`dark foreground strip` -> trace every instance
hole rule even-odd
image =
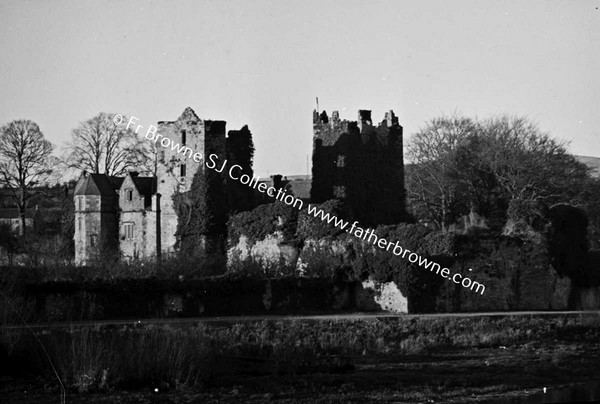
[[[132,319],[71,322],[41,323],[22,325],[1,325],[0,329],[48,328],[92,327],[105,326],[127,325],[134,326],[160,324],[212,323],[232,323],[266,321],[342,321],[365,320],[374,320],[388,318],[395,318],[399,320],[471,317],[505,317],[528,316],[532,317],[545,316],[568,316],[591,315],[600,316],[600,310],[596,311],[541,311],[507,312],[457,313],[417,314],[364,313],[331,314],[319,315],[269,315],[247,316],[231,316],[209,317],[154,319]]]

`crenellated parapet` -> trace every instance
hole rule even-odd
[[[344,201],[348,208],[348,214],[370,225],[397,223],[406,217],[405,204],[403,146],[403,129],[398,119],[392,110],[386,112],[382,121],[376,124],[373,123],[370,110],[359,110],[356,121],[341,120],[338,111],[333,111],[330,118],[326,112],[313,111],[313,173],[311,193],[311,200],[315,203],[320,203],[330,199],[339,199]]]

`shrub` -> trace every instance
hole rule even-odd
[[[210,337],[201,331],[149,326],[144,330],[126,329],[118,331],[100,330],[100,331],[84,328],[68,333],[54,332],[46,336],[44,343],[62,379],[66,385],[80,393],[103,390],[121,385],[137,386],[148,385],[155,387],[177,389],[196,386],[205,383],[210,375],[210,365],[214,354],[211,348]],[[121,359],[126,352],[126,360]]]
[[[63,202],[63,209],[62,214],[60,220],[60,232],[62,247],[62,249],[65,255],[73,259],[75,255],[74,239],[75,227],[75,221],[74,204],[72,200],[68,199]]]
[[[353,261],[355,261],[357,256],[357,246],[350,236],[342,236],[334,239],[318,240],[312,240],[305,244],[299,258],[301,269],[301,275],[308,277],[332,278],[350,281],[360,279],[360,276],[356,276],[353,269]]]
[[[0,226],[0,248],[6,255],[7,261],[9,265],[12,265],[14,256],[19,250],[19,244],[17,236],[14,233],[10,225],[3,223]]]
[[[451,233],[439,231],[433,231],[424,235],[422,241],[422,248],[429,254],[437,256],[445,255],[452,256],[456,250],[461,236]],[[462,236],[462,238],[468,238],[468,236]]]
[[[370,247],[354,262],[353,270],[357,277],[363,279],[369,277],[379,282],[387,282],[394,281],[403,295],[409,300],[409,312],[433,311],[435,299],[443,279],[440,275],[412,263],[405,257],[395,255],[390,251],[385,251],[377,247]],[[415,224],[401,224],[394,226],[381,226],[377,228],[376,234],[395,244],[396,240],[403,249],[407,249],[439,264],[442,268],[451,266],[454,262],[454,250],[456,246],[458,236],[450,233],[432,232],[429,228]]]
[[[230,247],[236,245],[239,241],[241,235],[245,235],[251,243],[264,239],[267,235],[272,234],[278,230],[282,231],[285,240],[292,241],[296,232],[298,213],[297,209],[284,203],[277,201],[277,202],[265,204],[259,206],[251,211],[239,213],[230,217],[228,224],[228,234]]]
[[[589,285],[593,287],[600,285],[600,250],[590,250],[588,253],[588,261],[587,270],[589,282]]]
[[[257,259],[256,257],[250,256],[243,260],[235,256],[231,257],[227,266],[227,274],[240,275],[246,277],[250,277],[258,279],[291,276],[296,275],[296,267],[295,262],[291,263],[287,261],[284,257],[280,255],[277,261],[271,261],[267,259]]]
[[[27,234],[19,239],[19,248],[22,255],[21,259],[23,264],[28,267],[36,267],[45,266],[52,267],[64,265],[73,259],[73,255],[69,248],[69,244],[62,235],[47,236],[49,235]],[[104,253],[99,255],[103,258],[98,260],[100,263],[107,260],[108,250]]]
[[[591,280],[588,271],[588,248],[587,231],[588,219],[586,213],[582,209],[566,204],[559,204],[550,208],[551,225],[548,232],[549,242],[549,249],[551,257],[551,263],[556,270],[561,275],[568,275],[578,286],[588,286]]]
[[[549,217],[550,213],[548,207],[540,201],[514,199],[510,201],[507,211],[507,222],[503,231],[504,235],[523,234],[529,235],[532,233],[545,231],[550,222]]]
[[[331,237],[343,233],[343,230],[333,224],[323,221],[320,217],[315,217],[311,214],[309,215],[306,209],[299,213],[297,235],[300,239],[321,239],[327,237]],[[313,205],[324,212],[342,219],[344,210],[342,201],[335,200],[330,200],[318,205]]]
[[[407,259],[395,255],[390,251],[385,251],[373,245],[364,253],[362,258],[357,264],[356,273],[370,276],[373,279],[380,282],[388,282],[396,279],[399,273],[407,271],[409,263]],[[380,238],[384,238],[390,243],[398,243],[403,249],[407,249],[412,252],[421,253],[423,244],[425,237],[431,230],[424,226],[417,224],[401,224],[389,226],[379,226],[374,233]],[[406,296],[405,291],[401,292]]]
[[[30,299],[23,296],[22,289],[22,284],[14,273],[0,279],[0,325],[13,324],[19,324],[26,323],[32,319],[35,307],[34,302]]]
[[[163,279],[197,279],[225,273],[226,259],[223,255],[216,254],[199,253],[192,257],[181,255],[165,256],[159,264],[154,258],[125,260],[113,262],[98,262],[94,265],[80,266],[68,261],[53,263],[49,261],[43,262],[39,265],[25,268],[21,267],[2,267],[0,273],[0,283],[9,282],[13,285],[32,284],[41,283],[50,281],[83,282],[101,280],[116,280],[154,278]]]

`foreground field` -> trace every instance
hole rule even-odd
[[[0,393],[8,402],[57,402],[61,394],[60,382],[53,375],[51,361],[67,391],[67,402],[323,402],[457,402],[489,400],[525,392],[541,392],[544,387],[553,392],[558,385],[597,380],[600,373],[600,317],[596,314],[569,316],[563,314],[551,317],[457,318],[390,318],[367,320],[311,321],[262,321],[227,324],[185,324],[181,325],[76,327],[66,330],[35,330],[42,346],[30,330],[4,330],[2,336],[2,375]]]

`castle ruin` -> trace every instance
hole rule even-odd
[[[195,174],[199,171],[203,174],[207,171],[203,159],[199,162],[180,153],[174,148],[159,147],[157,177],[142,177],[133,172],[124,177],[110,177],[104,174],[87,174],[78,181],[74,194],[75,212],[75,261],[80,264],[86,264],[100,257],[103,251],[114,249],[127,258],[143,258],[175,252],[178,219],[174,199],[174,195],[189,192]],[[201,120],[189,106],[176,121],[158,121],[157,133],[182,146],[187,146],[206,157],[212,154],[224,157],[227,153],[226,121]],[[232,131],[232,138],[237,139],[241,135],[251,136],[249,130],[245,127],[240,131]]]
[[[175,252],[178,240],[176,236],[181,213],[175,205],[176,196],[189,193],[195,174],[208,175],[204,160],[196,161],[172,148],[159,147],[157,177],[143,177],[133,171],[124,177],[110,177],[104,174],[89,174],[79,179],[75,191],[75,261],[82,265],[100,258],[107,249],[116,251],[125,258],[146,258]],[[360,110],[357,121],[340,120],[337,110],[329,118],[326,112],[313,112],[313,126],[314,132],[312,182],[282,179],[275,175],[271,180],[274,186],[281,186],[303,198],[303,188],[310,189],[310,203],[321,203],[331,199],[342,200],[347,219],[357,220],[365,227],[398,223],[406,219],[403,150],[403,130],[393,112],[388,110],[382,123],[374,125],[371,119],[371,111]],[[252,176],[252,159],[248,149],[253,149],[250,132],[247,127],[226,133],[226,121],[201,120],[189,106],[176,121],[158,121],[157,133],[182,146],[187,146],[206,157],[214,153],[242,166],[246,175]],[[274,200],[260,200],[252,194],[253,190],[235,181],[231,181],[222,173],[224,199],[229,212],[249,210],[259,203],[268,203]]]
[[[376,125],[373,124],[370,110],[359,110],[357,121],[340,120],[339,111],[333,111],[330,118],[324,110],[320,115],[316,109],[313,113],[313,157],[311,199],[312,203],[321,203],[331,199],[338,199],[344,203],[346,215],[364,225],[373,227],[382,224],[396,224],[406,219],[403,149],[403,129],[393,111],[386,112],[383,121]]]

